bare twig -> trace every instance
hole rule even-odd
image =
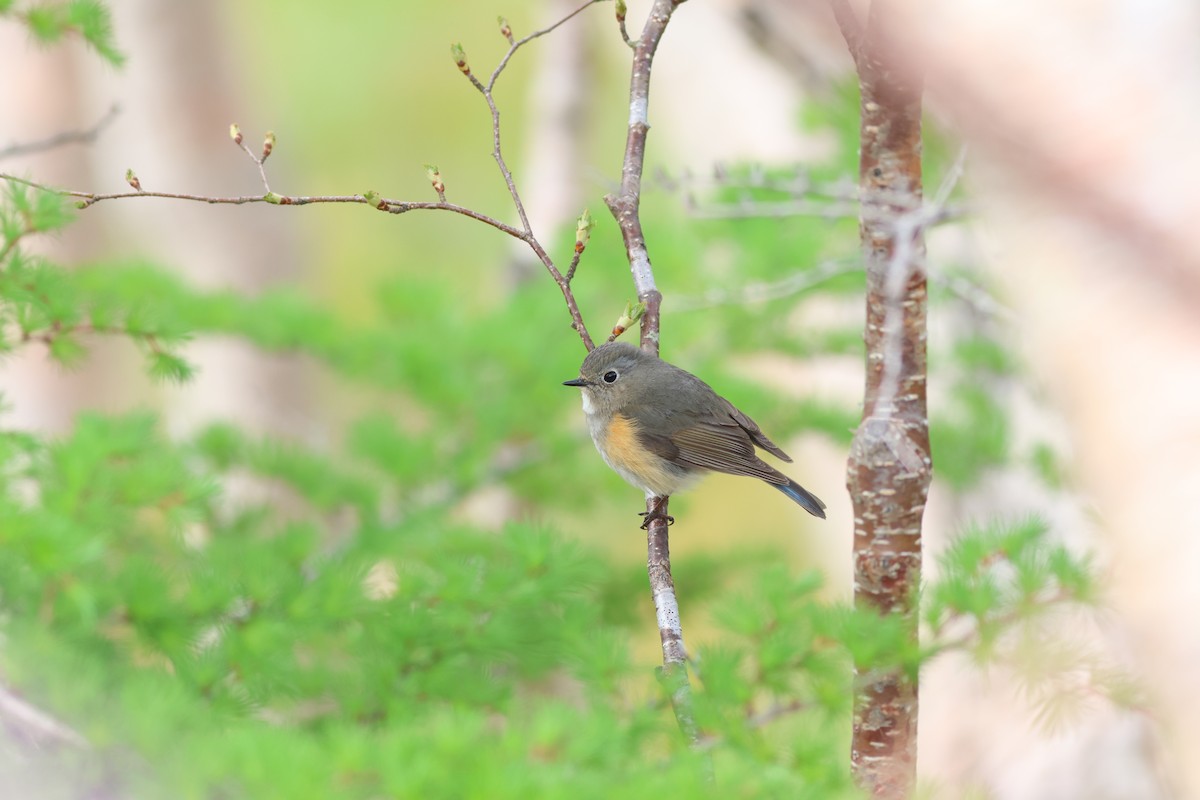
[[[849,0],[830,0],[830,5],[837,23],[846,42],[848,51],[856,63],[859,62],[863,46],[864,27],[851,6]]]
[[[269,196],[272,192],[265,170],[265,161],[273,151],[276,139],[273,132],[266,132],[264,139],[263,148],[260,155],[256,155],[245,142],[242,133],[235,123],[230,130],[233,141],[243,151],[257,167],[265,190]]]
[[[107,193],[96,193],[61,189],[1,172],[0,178],[63,196],[79,199],[78,207],[83,209],[102,201],[135,198],[163,198],[214,204],[226,204],[237,205],[261,203],[283,206],[298,206],[314,204],[359,204],[372,206],[382,211],[398,214],[414,210],[442,210],[460,214],[489,225],[515,238],[526,240],[526,232],[472,209],[448,202],[418,201],[405,201],[379,197],[370,193],[363,195],[336,195],[314,196],[269,194],[264,195],[214,196],[155,191],[138,191]]]
[[[5,687],[0,684],[0,724],[14,730],[22,737],[33,742],[63,744],[79,747],[85,747],[89,744],[79,733],[14,694]]]
[[[778,191],[792,197],[806,196],[845,201],[856,200],[858,193],[857,184],[842,179],[829,184],[815,183],[803,166],[797,165],[791,173],[768,172],[755,165],[751,165],[744,175],[741,171],[732,172],[723,164],[718,163],[713,168],[711,175],[698,175],[687,170],[675,175],[658,166],[648,180],[651,186],[673,192],[691,188]]]
[[[1015,609],[1011,609],[1001,614],[993,614],[980,621],[998,629],[1006,629],[1021,621],[1030,619],[1036,612],[1061,608],[1062,604],[1079,600],[1079,596],[1061,587],[1053,591],[1046,592]],[[951,637],[946,635],[946,631],[952,624],[961,620],[971,620],[972,616],[964,614],[956,614],[933,627],[930,631],[932,641],[923,643],[929,660],[945,653],[958,650],[967,650],[979,646],[982,642],[980,631],[982,625],[968,625],[968,629],[956,636]]]
[[[576,250],[573,255],[566,274],[565,279],[568,284],[573,280],[582,255],[583,250]]]
[[[960,276],[933,269],[927,264],[925,268],[930,281],[947,289],[954,295],[979,313],[1005,320],[1011,323],[1017,322],[1017,315],[1007,306],[998,300],[983,287]]]
[[[749,284],[736,289],[715,289],[698,296],[682,297],[673,300],[672,307],[675,312],[687,312],[707,309],[724,305],[736,305],[777,300],[805,291],[840,275],[863,271],[861,261],[856,258],[844,258],[825,261],[807,269],[794,271],[787,277],[774,282]]]
[[[576,16],[592,5],[606,1],[604,0],[587,0],[583,4],[559,20],[520,39],[510,43],[509,49],[493,71],[486,88],[488,92],[491,92],[498,78],[515,52],[524,45],[535,39],[550,33]]]
[[[578,217],[577,222],[574,252],[564,280],[569,284],[573,280],[581,257],[590,239],[591,232],[595,224],[589,210],[585,209],[583,213]]]
[[[627,6],[625,0],[617,0],[615,10],[615,14],[620,34],[625,44],[632,49],[636,47],[636,43],[632,41],[628,33],[626,24]]]
[[[641,322],[641,347],[654,355],[658,355],[661,294],[656,285],[639,216],[640,194],[648,129],[648,108],[651,71],[654,55],[678,2],[674,0],[655,0],[634,48],[630,87],[629,122],[619,191],[605,196],[605,201],[620,227],[638,297],[645,309]],[[668,498],[647,497],[646,507],[650,522],[647,528],[648,574],[658,622],[663,655],[662,677],[667,682],[676,719],[685,736],[694,744],[699,743],[699,731],[692,706],[690,683],[687,676],[686,651],[670,565],[667,514]]]
[[[0,150],[0,160],[8,158],[43,152],[70,144],[89,144],[95,141],[98,137],[116,118],[120,113],[120,107],[114,104],[102,118],[89,128],[73,131],[62,132],[41,140],[24,143],[17,143]]]
[[[747,716],[745,722],[745,729],[750,730],[761,728],[779,719],[809,709],[811,705],[800,700],[791,700],[791,701],[774,705],[758,713]],[[723,742],[723,738],[718,736],[706,736],[698,742],[697,749],[704,750],[710,750]]]
[[[512,40],[510,28],[506,36],[510,42],[510,46],[491,74],[485,85],[471,72],[461,48],[456,46],[452,50],[459,68],[483,97],[492,117],[493,149],[492,154],[504,180],[521,223],[521,239],[527,243],[559,286],[572,318],[572,327],[576,330],[588,351],[594,349],[594,343],[587,330],[570,287],[570,281],[578,264],[578,251],[567,278],[557,267],[533,234],[524,204],[503,154],[499,110],[493,95],[495,84],[513,56],[521,47],[533,40],[551,32],[600,0],[588,0],[561,19],[545,28],[535,31],[520,39]],[[505,23],[501,29],[509,27]]]
[[[24,184],[42,190],[78,199],[77,207],[84,209],[102,201],[139,197],[150,197],[216,204],[238,205],[256,203],[290,206],[330,203],[364,204],[395,214],[418,210],[438,210],[459,214],[491,226],[525,243],[543,264],[562,292],[572,323],[587,350],[594,349],[594,343],[587,330],[570,286],[570,279],[560,271],[532,231],[524,205],[501,149],[500,114],[493,95],[495,83],[515,53],[524,45],[551,32],[601,0],[588,0],[561,19],[520,39],[514,39],[507,23],[502,21],[501,30],[511,44],[485,85],[471,72],[461,47],[452,48],[458,66],[485,99],[492,117],[493,153],[520,220],[520,227],[505,223],[490,215],[447,201],[443,187],[434,186],[439,199],[435,202],[393,200],[376,194],[311,196],[278,194],[270,188],[264,164],[274,147],[275,137],[270,132],[266,135],[261,154],[257,155],[249,148],[236,125],[231,126],[230,134],[236,145],[244,151],[256,165],[266,193],[262,195],[209,196],[186,193],[135,190],[131,192],[102,193],[61,190],[0,172],[0,178]],[[572,278],[581,252],[576,252],[570,273]]]
[[[859,203],[860,191],[858,186],[841,181],[829,184],[815,184],[801,168],[791,175],[769,175],[752,166],[747,175],[731,174],[719,165],[711,177],[700,177],[690,174],[672,175],[661,169],[654,172],[651,185],[669,192],[686,192],[684,199],[693,217],[704,219],[815,217],[823,219],[853,218],[858,219],[880,213],[886,222],[895,215],[889,210],[881,212],[874,208],[865,208]],[[877,191],[876,199],[887,206],[929,212],[928,225],[939,224],[957,219],[965,215],[968,209],[943,202],[934,202],[935,213],[924,207],[909,194],[890,192],[884,187]],[[694,189],[739,191],[739,196],[733,199],[717,199],[701,205],[695,202]],[[765,199],[754,195],[758,192],[778,193],[786,197],[779,199]],[[961,170],[960,160],[950,171]]]
[[[694,206],[689,209],[691,216],[701,219],[772,218],[813,217],[826,220],[841,219],[857,219],[861,213],[861,207],[852,201],[838,202],[826,202],[798,199],[779,201],[767,201],[742,198],[742,200],[729,203],[718,202],[707,206]]]
[[[646,304],[646,312],[642,322],[642,348],[658,355],[659,314],[662,296],[657,288],[645,243],[639,215],[640,197],[647,134],[649,129],[648,112],[650,78],[653,59],[658,45],[673,12],[679,3],[672,0],[655,0],[634,51],[631,79],[628,133],[620,187],[617,193],[606,195],[605,201],[619,225],[630,262],[632,276],[640,301]]]

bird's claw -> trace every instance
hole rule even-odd
[[[645,518],[640,528],[643,530],[647,530],[653,521],[664,518],[668,527],[675,523],[675,517],[668,515],[664,515],[657,509],[653,512],[639,512],[639,515]]]

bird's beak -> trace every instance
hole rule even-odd
[[[588,381],[581,378],[576,378],[566,381],[564,381],[562,385],[566,386],[579,387],[583,387],[588,385]]]

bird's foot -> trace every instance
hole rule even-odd
[[[666,501],[666,497],[658,499],[652,511],[644,512],[639,512],[639,516],[644,518],[642,525],[640,526],[642,530],[647,530],[653,521],[661,519],[666,521],[667,526],[673,525],[675,521],[674,517],[663,513],[662,507]]]

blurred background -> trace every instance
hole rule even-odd
[[[963,411],[961,364],[948,356],[965,337],[998,341],[1020,369],[975,386],[1008,420],[1001,457],[956,480],[956,428],[934,438],[935,484],[925,521],[931,557],[967,524],[996,516],[1042,514],[1070,547],[1093,554],[1106,589],[1101,612],[1063,627],[1101,660],[1134,676],[1143,699],[1131,710],[1096,702],[1061,726],[1038,725],[1019,677],[983,673],[948,658],[922,677],[921,776],[935,793],[1011,798],[1200,797],[1200,670],[1200,580],[1200,248],[1197,129],[1200,124],[1200,9],[1181,0],[1068,2],[933,0],[905,8],[897,46],[926,71],[930,134],[927,193],[933,195],[963,153],[955,223],[928,232],[930,284],[942,301],[930,310],[930,411],[981,435],[989,419]],[[790,473],[830,505],[829,521],[817,524],[758,484],[716,477],[679,503],[673,541],[681,600],[687,613],[689,563],[718,566],[747,548],[770,548],[795,565],[821,568],[830,599],[850,598],[850,505],[844,489],[845,446],[861,402],[861,289],[854,219],[828,208],[799,216],[738,201],[737,184],[756,172],[809,176],[838,200],[856,177],[857,103],[851,61],[824,2],[692,0],[677,11],[655,62],[643,221],[664,299],[663,356],[699,373],[763,424],[796,460]],[[268,128],[279,138],[266,170],[279,194],[379,193],[393,199],[433,199],[423,165],[438,164],[451,200],[511,222],[516,218],[493,159],[487,107],[451,63],[448,44],[461,41],[476,75],[487,76],[507,48],[494,19],[505,14],[517,38],[570,12],[573,2],[352,3],[114,1],[114,29],[126,66],[103,66],[79,41],[44,49],[19,26],[0,26],[0,144],[91,126],[115,105],[121,111],[95,142],[3,163],[3,170],[74,190],[121,192],[130,167],[146,189],[218,195],[262,193],[256,168],[227,138],[235,121],[253,146]],[[216,206],[163,200],[100,202],[44,249],[61,264],[145,261],[169,267],[198,289],[249,294],[292,288],[354,326],[389,325],[432,340],[482,336],[478,322],[518,299],[527,309],[491,334],[524,345],[529,363],[518,373],[498,375],[488,355],[428,367],[462,398],[476,391],[497,418],[519,407],[562,444],[543,445],[537,426],[509,441],[527,482],[574,497],[594,486],[619,499],[579,512],[570,503],[538,505],[502,471],[455,503],[454,518],[498,530],[506,520],[538,518],[636,568],[644,559],[636,493],[604,470],[586,438],[575,391],[555,388],[583,358],[555,286],[526,250],[493,229],[447,213],[381,215],[358,206]],[[565,264],[576,216],[586,207],[599,221],[575,287],[593,336],[603,336],[633,292],[617,234],[601,199],[618,181],[627,117],[628,52],[604,3],[518,53],[497,85],[506,153],[537,234]],[[0,364],[5,427],[64,434],[82,409],[156,408],[176,436],[222,421],[319,449],[336,449],[354,419],[382,408],[419,427],[420,394],[349,381],[325,364],[213,334],[186,345],[200,373],[184,387],[151,384],[126,343],[97,341],[84,367],[67,373],[36,348],[21,349]],[[648,666],[659,657],[646,596],[645,634],[634,647]],[[713,635],[702,613],[685,627],[693,644]],[[631,30],[639,30],[647,2],[630,2]],[[561,325],[555,343],[525,326]]]

